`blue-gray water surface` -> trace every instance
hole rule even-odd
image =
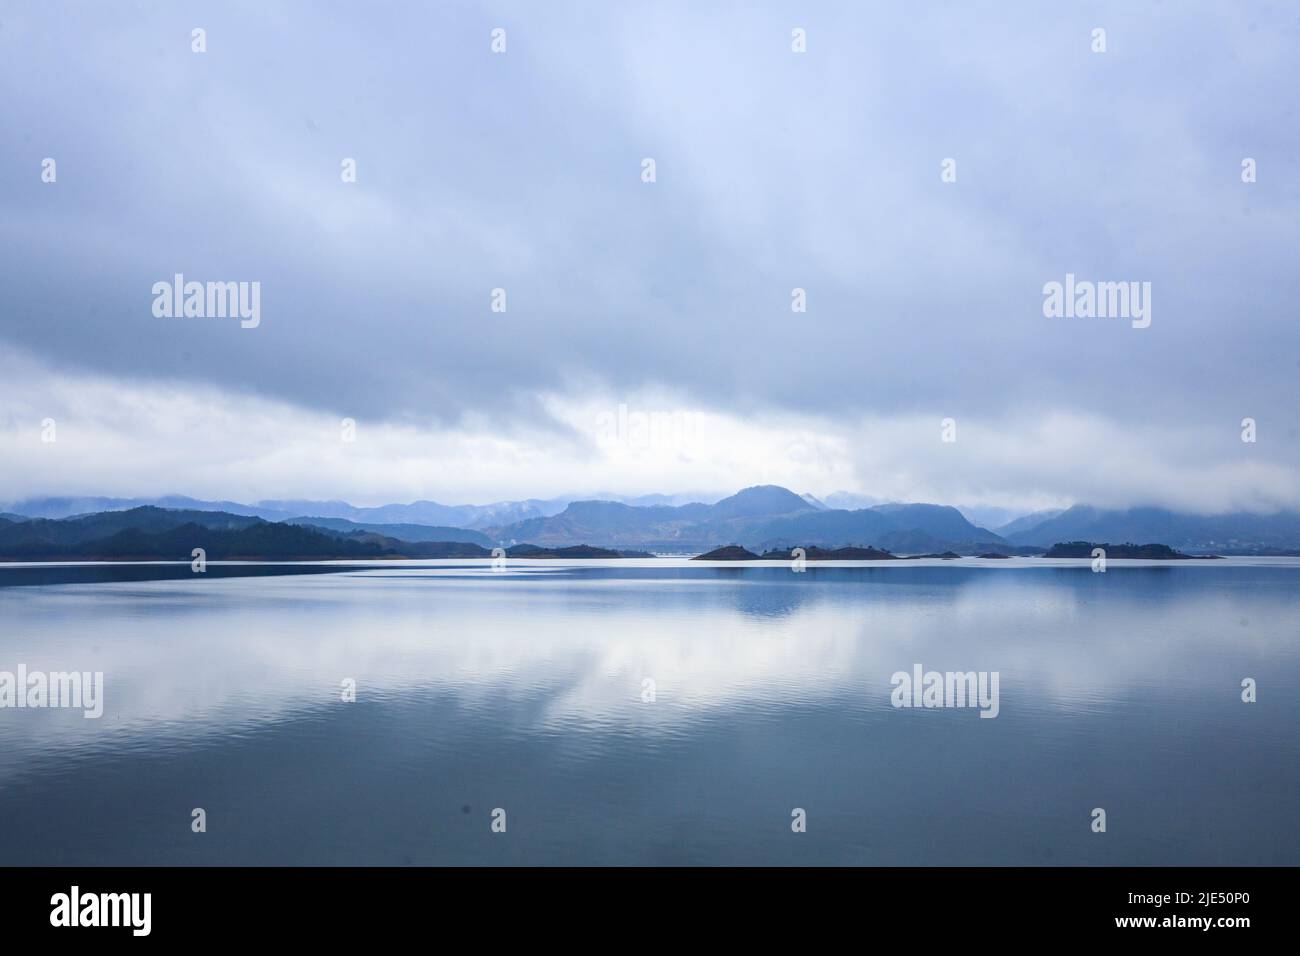
[[[182,566],[0,568],[0,670],[103,672],[104,714],[95,720],[74,709],[0,707],[0,865],[199,864],[1023,864],[1300,865],[1300,560],[1252,559],[1155,565],[1115,561],[1101,574],[1082,562],[968,560],[854,567],[709,566],[686,562],[520,563],[499,573],[482,561],[313,567],[311,575],[213,565],[201,576]],[[892,674],[924,670],[999,674],[998,716],[970,707],[894,707]],[[1257,682],[1257,701],[1242,701],[1246,678]],[[194,809],[204,810],[207,832],[193,832]],[[1095,809],[1105,810],[1106,832],[1094,832]]]

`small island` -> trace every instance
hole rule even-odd
[[[506,557],[528,559],[603,559],[626,558],[651,558],[655,556],[648,552],[640,551],[615,550],[584,545],[555,548],[545,548],[529,544],[523,544],[506,549]]]
[[[1055,544],[1044,553],[1043,558],[1092,558],[1094,550],[1100,548],[1107,558],[1117,559],[1166,560],[1189,560],[1201,558],[1218,559],[1218,555],[1192,555],[1181,553],[1164,544],[1152,543],[1139,545],[1131,543],[1116,544],[1075,541]]]
[[[689,560],[712,561],[732,561],[759,560],[760,556],[738,545],[730,545],[715,549],[704,554],[693,557]]]
[[[836,549],[828,549],[815,546],[803,547],[805,560],[813,561],[836,560],[896,560],[897,556],[887,551],[870,547],[844,547]],[[775,549],[765,552],[761,557],[765,560],[793,559],[792,549]]]

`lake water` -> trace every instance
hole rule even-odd
[[[1250,559],[1158,565],[1113,561],[1102,575],[1080,562],[968,560],[845,567],[709,566],[680,561],[515,565],[496,573],[484,562],[412,562],[293,570],[174,566],[0,568],[0,670],[103,672],[104,716],[88,720],[77,709],[0,709],[0,864],[1300,864],[1300,560]],[[895,708],[891,676],[917,666],[941,672],[998,672],[998,716],[989,720],[973,707]],[[1257,681],[1258,702],[1242,702],[1242,679]],[[191,832],[193,809],[206,811],[206,833]],[[1093,833],[1093,808],[1106,810],[1106,833]],[[344,680],[355,680],[356,702],[342,701]],[[807,832],[792,832],[795,809],[804,811]],[[505,833],[492,832],[495,809],[504,810]]]

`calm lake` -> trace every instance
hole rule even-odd
[[[0,567],[0,672],[103,672],[103,715],[95,720],[72,708],[0,707],[0,865],[193,864],[945,864],[1300,865],[1300,559],[1238,559],[1158,565],[1116,561],[1097,574],[1085,562],[963,560],[959,562],[892,562],[859,567],[711,566],[677,560],[578,563],[394,562],[309,569],[165,566]],[[894,707],[894,673],[922,671],[997,674],[996,718],[972,706]],[[1257,702],[1242,702],[1244,679],[1257,682]],[[1105,809],[1106,832],[1093,832],[1094,808]],[[192,832],[194,809],[204,810],[207,832]]]

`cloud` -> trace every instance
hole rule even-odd
[[[0,141],[1,344],[76,382],[110,383],[124,395],[213,396],[327,431],[349,416],[404,448],[405,467],[332,470],[273,428],[248,452],[249,431],[204,446],[209,476],[243,488],[283,480],[304,492],[335,473],[360,497],[453,483],[431,478],[452,434],[477,453],[461,496],[479,499],[470,478],[515,497],[583,483],[589,452],[564,409],[671,401],[734,424],[747,453],[723,444],[692,460],[693,479],[676,459],[605,473],[631,492],[652,478],[723,490],[768,476],[816,491],[845,487],[912,498],[1062,500],[1095,495],[1221,501],[1275,501],[1297,466],[1293,384],[1300,362],[1294,257],[1300,227],[1295,112],[1300,27],[1283,13],[1202,3],[1136,10],[1120,2],[1067,13],[1031,5],[786,9],[660,4],[642,7],[397,4],[378,17],[371,8],[242,5],[133,11],[100,4],[57,19],[38,7],[7,12],[0,36],[1,122],[17,134]],[[1140,331],[1121,321],[1043,318],[1041,287],[1069,271],[1087,279],[1152,282],[1153,325]],[[261,282],[262,326],[152,317],[150,286],[180,271],[191,279]],[[1002,429],[986,473],[970,468],[926,485],[931,465],[901,457],[940,416]],[[127,482],[189,492],[190,472],[159,451]],[[127,401],[105,401],[95,442],[114,448],[139,425]],[[1046,421],[1084,423],[1088,447],[1035,444]],[[1248,462],[1232,440],[1244,416],[1268,423]],[[537,472],[526,447],[569,460],[568,474]],[[264,463],[262,479],[220,470],[219,461]],[[489,52],[491,27],[508,29],[508,53]],[[808,53],[789,52],[792,26],[808,29]],[[1192,474],[1226,485],[1189,491],[1177,477]],[[190,52],[190,30],[202,21],[209,52]],[[58,183],[39,181],[41,158],[57,158]],[[1090,29],[1107,28],[1108,52],[1089,51]],[[1239,181],[1244,156],[1258,159],[1259,182]],[[807,289],[808,312],[790,312],[792,288]],[[357,159],[358,183],[340,181],[343,158]],[[957,160],[958,182],[940,182],[940,161]],[[489,310],[492,289],[507,289],[507,312]],[[657,159],[657,182],[639,180],[645,156]],[[870,421],[872,460],[854,453]]]
[[[1158,504],[1204,512],[1300,508],[1300,474],[1257,455],[1229,422],[1211,448],[1203,431],[1117,423],[1064,410],[994,419],[956,419],[955,442],[944,442],[941,415],[862,417],[848,423],[838,417],[776,412],[753,418],[690,403],[668,390],[646,390],[633,395],[541,396],[541,411],[554,427],[504,431],[475,416],[449,427],[354,417],[350,428],[337,416],[278,400],[181,382],[143,384],[104,376],[60,372],[31,358],[10,355],[0,360],[0,436],[8,466],[0,476],[0,502],[55,494],[159,495],[171,493],[249,501],[278,497],[343,498],[361,506],[425,498],[451,503],[483,503],[514,497],[590,496],[604,490],[627,495],[699,489],[707,500],[755,483],[772,483],[823,496],[844,488],[869,490],[879,498],[1027,509],[1066,505],[1081,500],[1103,506]],[[42,441],[45,421],[54,420],[53,441]]]

